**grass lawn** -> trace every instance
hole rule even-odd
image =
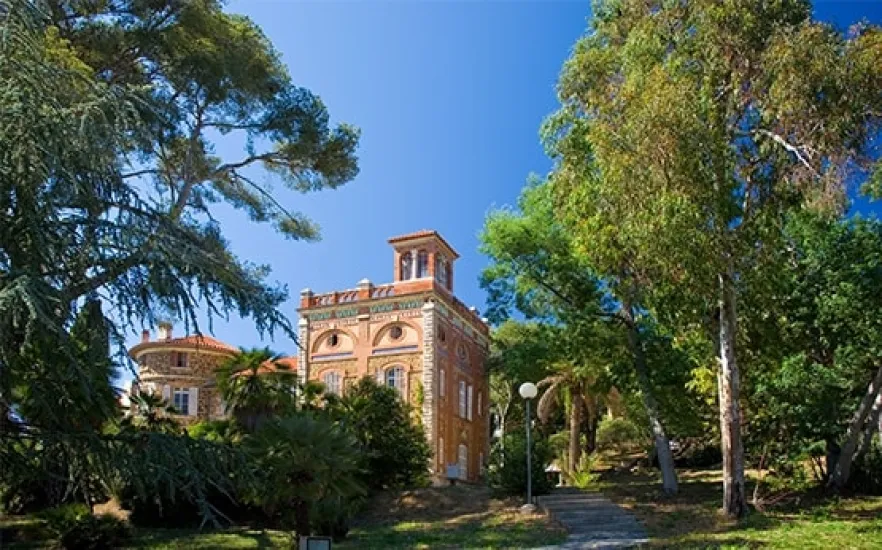
[[[347,539],[333,546],[340,549],[431,548],[528,548],[562,542],[566,537],[565,531],[542,515],[524,516],[518,512],[520,501],[491,499],[488,489],[481,487],[457,486],[442,488],[422,489],[380,496],[371,503],[366,513],[356,521]],[[290,534],[280,531],[239,528],[222,531],[205,531],[165,529],[138,529],[128,548],[151,549],[221,549],[292,548]],[[0,518],[0,545],[1,549],[52,548],[53,541],[40,520],[24,517]]]
[[[739,524],[721,516],[722,489],[720,471],[679,471],[680,493],[671,499],[661,495],[659,475],[653,473],[605,475],[597,487],[617,503],[632,510],[644,524],[652,540],[647,548],[712,548],[739,549],[743,548],[794,549],[882,549],[882,497],[860,497],[836,499],[826,499],[806,493],[794,495],[760,512],[755,510]],[[748,495],[752,494],[752,484],[748,483]]]

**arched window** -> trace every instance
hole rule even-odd
[[[417,258],[417,272],[416,277],[419,278],[427,277],[429,274],[429,266],[428,253],[425,251],[419,251]]]
[[[342,391],[342,377],[338,372],[332,371],[323,375],[322,381],[326,388],[327,392],[337,395],[341,395]]]
[[[439,254],[436,258],[435,273],[436,279],[445,287],[447,287],[447,264],[446,260],[443,255]]]
[[[385,379],[384,379],[386,386],[396,389],[399,393],[403,393],[404,387],[404,369],[399,366],[389,368],[385,372]]]
[[[400,280],[407,280],[412,278],[412,273],[413,259],[411,253],[407,252],[401,254],[400,261]]]

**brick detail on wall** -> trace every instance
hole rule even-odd
[[[298,323],[299,330],[298,335],[299,340],[297,371],[299,383],[304,384],[309,378],[309,347],[311,343],[310,339],[309,322],[306,318],[301,318]]]

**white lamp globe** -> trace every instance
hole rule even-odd
[[[522,398],[527,399],[531,399],[535,398],[538,392],[537,386],[531,382],[524,382],[519,388],[519,393]]]

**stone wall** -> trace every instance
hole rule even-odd
[[[218,418],[220,399],[215,383],[216,370],[232,355],[228,354],[212,353],[181,349],[159,349],[154,351],[143,351],[138,360],[138,368],[142,391],[149,391],[152,387],[157,395],[163,396],[163,386],[170,386],[169,403],[173,404],[173,388],[197,388],[196,415],[175,415],[176,419],[185,424],[189,424],[201,420]],[[187,368],[178,368],[176,359],[178,353],[187,353]]]

